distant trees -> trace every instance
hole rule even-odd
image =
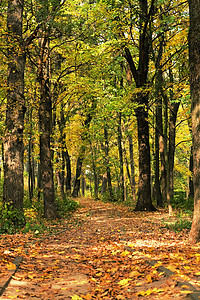
[[[23,156],[29,175],[29,183],[30,201],[34,201],[35,177],[37,174],[38,200],[42,194],[44,201],[44,216],[52,218],[58,217],[56,206],[56,193],[66,200],[69,195],[76,197],[81,195],[81,181],[83,194],[86,186],[96,198],[102,196],[111,200],[131,201],[137,210],[153,210],[155,204],[161,206],[173,199],[174,185],[177,186],[176,178],[183,178],[183,186],[186,182],[189,157],[183,160],[180,149],[184,150],[185,156],[192,143],[186,143],[188,126],[189,102],[187,96],[188,85],[187,78],[187,49],[182,41],[186,39],[187,17],[184,5],[175,0],[158,3],[152,0],[136,1],[133,6],[132,1],[108,1],[94,2],[82,1],[82,5],[77,1],[46,0],[34,2],[9,1],[8,11],[7,34],[8,53],[7,58],[9,74],[8,79],[5,144],[4,198],[6,202],[15,201],[18,208],[23,209],[23,181],[24,177],[23,164]],[[13,14],[14,9],[20,13]],[[27,116],[23,120],[27,108]],[[187,147],[182,146],[184,140]]]

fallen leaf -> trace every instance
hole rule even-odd
[[[16,265],[10,262],[10,264],[9,262],[6,266],[8,270],[15,270],[16,269]]]
[[[129,281],[133,280],[128,278],[127,279],[123,279],[119,282],[117,283],[120,285],[125,286],[129,285]]]

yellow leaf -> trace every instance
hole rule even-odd
[[[152,281],[152,276],[150,274],[146,276],[147,283],[151,283]]]
[[[185,294],[189,294],[193,292],[194,291],[184,290],[186,291],[182,291],[179,293]]]
[[[15,270],[16,269],[16,265],[10,262],[10,264],[9,262],[6,266],[8,270]]]
[[[83,300],[83,298],[82,298],[77,295],[73,295],[72,297],[71,295],[72,300]]]
[[[194,274],[197,276],[200,276],[200,272],[198,272]]]
[[[139,295],[144,296],[146,295],[146,291],[141,291],[137,293],[137,296],[141,296]]]
[[[132,277],[130,278],[135,277],[139,277],[140,275],[141,274],[137,271],[132,271],[129,275],[129,277]]]
[[[92,295],[89,293],[85,294],[87,295],[83,295],[83,299],[90,300],[92,299]]]
[[[130,252],[126,250],[127,251],[122,252],[121,254],[122,256],[126,256],[130,254]]]
[[[32,279],[36,277],[36,275],[34,274],[28,274],[27,278],[28,277],[30,279]]]
[[[119,282],[117,283],[120,285],[125,286],[129,285],[129,281],[133,280],[128,278],[127,279],[123,279]]]
[[[142,296],[148,296],[154,293],[159,293],[164,291],[165,290],[161,289],[153,288],[155,289],[150,289],[146,291],[141,291],[137,293],[137,296],[141,295]]]

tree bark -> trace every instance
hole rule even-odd
[[[34,176],[33,153],[32,133],[32,109],[30,106],[28,113],[28,118],[30,126],[29,132],[29,136],[28,153],[28,179],[29,197],[30,203],[32,202],[34,186]]]
[[[68,152],[67,148],[65,148],[64,153],[65,160],[66,164],[66,168],[67,172],[65,182],[66,192],[67,194],[71,194],[71,163],[70,156]]]
[[[98,176],[98,172],[96,166],[96,157],[95,153],[96,153],[95,149],[96,151],[95,146],[94,148],[92,144],[90,140],[90,147],[92,158],[92,166],[94,181],[94,195],[95,199],[98,199],[98,193],[99,185]]]
[[[108,133],[107,124],[105,124],[104,127],[104,134],[105,144],[104,148],[105,154],[106,170],[107,176],[107,185],[110,198],[111,202],[112,201],[116,200],[114,198],[112,187],[112,183],[111,174],[109,158],[109,148]]]
[[[189,0],[190,21],[189,38],[189,52],[190,74],[190,84],[192,107],[192,123],[193,145],[193,150],[194,190],[194,212],[192,226],[189,237],[190,242],[200,242],[200,137],[199,133],[200,129],[200,75],[200,51],[199,53],[200,45],[200,9],[199,0]]]
[[[135,210],[140,211],[150,211],[154,210],[154,208],[152,204],[151,194],[150,171],[150,152],[149,137],[149,133],[148,114],[144,106],[142,106],[136,110],[136,114],[138,126],[138,136],[139,158],[139,171],[138,194],[138,200],[136,205]]]
[[[40,51],[39,72],[40,94],[39,120],[40,136],[40,162],[42,185],[43,190],[44,210],[44,217],[49,218],[58,218],[59,216],[56,208],[55,199],[54,187],[53,174],[53,169],[51,159],[50,140],[52,125],[51,127],[52,117],[52,107],[50,85],[50,78],[49,43],[48,32],[42,31],[43,37],[40,41]]]
[[[24,73],[26,57],[24,48],[24,44],[22,36],[22,25],[24,1],[14,0],[9,0],[8,3],[7,19],[8,41],[8,71],[7,84],[8,90],[7,99],[6,122],[5,138],[4,142],[5,156],[4,183],[3,194],[4,202],[10,203],[12,207],[16,208],[23,211],[23,201],[24,187],[23,174],[24,166],[23,162],[24,150],[23,140],[24,120],[25,109],[24,88]]]
[[[80,188],[80,180],[82,168],[82,166],[84,158],[83,156],[85,151],[81,153],[81,156],[79,153],[79,156],[77,160],[76,171],[76,175],[74,183],[73,191],[72,196],[74,197],[78,197],[79,192]]]
[[[77,160],[76,172],[74,184],[72,195],[73,197],[77,197],[80,189],[80,179],[82,167],[84,159],[85,153],[85,144],[81,145],[79,156]],[[84,142],[86,138],[87,134],[87,130],[89,129],[90,123],[92,119],[92,115],[91,112],[89,112],[86,117],[84,124],[84,132],[82,135],[82,141]],[[92,108],[95,108],[96,103],[94,101],[92,104]]]
[[[134,200],[135,200],[136,194],[136,190],[135,173],[135,166],[133,152],[133,139],[131,135],[128,136],[129,144],[129,152],[130,158],[131,174],[131,186]]]
[[[155,62],[156,70],[155,86],[156,106],[156,117],[155,138],[155,196],[157,204],[157,206],[162,207],[163,205],[163,196],[161,190],[161,182],[160,178],[162,178],[163,173],[162,173],[165,161],[164,160],[163,153],[164,155],[163,148],[163,132],[162,105],[162,84],[163,82],[162,77],[161,60],[163,55],[163,51],[164,35],[162,35],[160,39],[158,54]],[[161,161],[161,171],[160,168],[160,159]],[[160,175],[161,172],[161,177]]]
[[[138,91],[138,95],[134,100],[139,107],[135,109],[135,113],[137,118],[138,136],[139,158],[139,173],[138,196],[138,200],[136,206],[136,210],[148,210],[150,211],[155,209],[153,206],[151,197],[150,168],[150,157],[149,134],[148,111],[148,94],[145,90],[148,83],[149,58],[151,33],[150,29],[151,23],[151,18],[154,13],[154,1],[152,1],[150,7],[148,7],[148,0],[139,0],[140,9],[140,13],[138,21],[139,27],[139,38],[137,68],[136,66],[136,62],[134,62],[133,57],[128,47],[124,47],[125,54],[124,54],[130,69],[136,85],[136,88],[144,90],[142,92]]]
[[[125,200],[124,187],[124,178],[123,161],[123,157],[122,140],[122,132],[121,125],[122,127],[121,120],[121,112],[119,112],[118,115],[118,147],[119,157],[120,175],[119,181],[120,189],[120,200],[123,201]]]
[[[188,199],[191,198],[195,197],[194,196],[194,191],[193,176],[191,175],[189,175],[189,188],[188,195]],[[193,173],[193,147],[191,146],[190,158],[189,163],[189,170],[192,175]]]

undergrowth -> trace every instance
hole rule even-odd
[[[170,230],[177,232],[186,229],[190,230],[191,229],[192,221],[192,216],[191,211],[186,212],[182,211],[178,211],[173,217],[169,217],[167,220],[163,220],[164,227],[165,227]]]
[[[37,192],[36,190],[33,198],[31,202],[28,196],[28,194],[25,190],[24,201],[24,212],[12,207],[10,203],[0,203],[0,234],[14,234],[18,232],[25,233],[32,233],[36,235],[42,234],[46,231],[48,231],[51,226],[51,223],[56,222],[53,220],[46,220],[43,216],[43,202],[42,198],[37,200]],[[66,219],[69,218],[70,214],[74,212],[79,207],[78,203],[70,198],[63,199],[58,195],[56,195],[56,204],[58,212],[62,219]],[[59,219],[59,224],[61,221]]]

